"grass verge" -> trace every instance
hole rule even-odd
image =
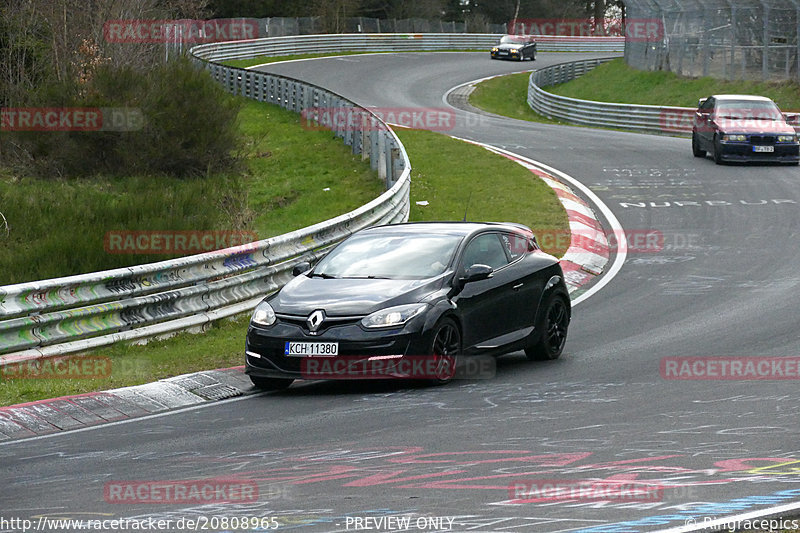
[[[383,188],[374,171],[337,138],[327,131],[310,131],[302,126],[298,115],[273,105],[246,100],[239,115],[239,128],[242,138],[243,166],[238,172],[193,179],[178,179],[161,176],[98,177],[72,180],[21,178],[4,171],[0,175],[0,207],[10,230],[0,229],[0,285],[96,271],[164,260],[178,256],[166,254],[109,253],[103,244],[106,233],[131,231],[242,230],[253,231],[262,239],[317,223],[356,208],[381,194]]]
[[[204,334],[181,333],[168,339],[152,340],[145,345],[132,345],[119,343],[91,351],[87,355],[99,359],[101,370],[74,379],[17,377],[25,372],[25,363],[11,367],[0,367],[0,406],[22,403],[44,399],[142,384],[177,375],[204,370],[243,365],[244,334],[250,317],[241,317],[234,321],[222,320]],[[44,359],[41,375],[53,375],[46,371],[48,362]],[[80,356],[64,356],[63,361],[79,360]],[[28,375],[35,375],[36,371],[32,369]]]
[[[554,191],[524,167],[506,158],[489,152],[481,147],[429,131],[397,129],[397,133],[408,152],[412,165],[411,207],[410,221],[461,220],[466,212],[468,220],[478,221],[517,222],[529,226],[535,233],[544,230],[569,231],[568,218]],[[567,250],[563,248],[544,250],[560,257]],[[429,202],[421,206],[416,202]]]
[[[546,90],[555,94],[580,99],[633,104],[647,104],[686,107],[696,107],[699,99],[714,94],[748,94],[765,96],[774,100],[783,111],[800,110],[800,85],[796,82],[769,82],[738,80],[721,80],[708,77],[692,78],[679,76],[671,72],[661,71],[650,72],[637,70],[630,67],[620,58],[601,65],[581,77],[566,83],[550,87]]]
[[[530,72],[526,72],[495,77],[478,84],[469,97],[469,103],[478,108],[495,114],[517,119],[552,124],[560,124],[560,122],[545,117],[532,110],[527,103],[527,91]]]
[[[764,82],[736,80],[730,81],[708,78],[687,78],[665,71],[649,72],[641,71],[628,67],[623,59],[616,59],[601,65],[584,75],[567,83],[545,87],[548,92],[568,97],[587,100],[633,104],[696,107],[699,99],[714,94],[749,94],[766,96],[774,100],[784,112],[800,112],[800,85],[796,82]],[[470,97],[470,103],[476,107],[492,113],[518,119],[553,124],[567,124],[546,118],[530,109],[527,103],[528,72],[497,77],[478,84]]]
[[[478,147],[432,132],[400,129],[398,134],[409,152],[412,163],[411,220],[461,220],[469,197],[468,220],[519,221],[536,229],[552,229],[568,231],[567,217],[554,192],[530,172],[514,162]],[[110,358],[110,375],[94,379],[3,379],[0,383],[0,405],[9,405],[42,399],[146,383],[172,376],[195,371],[241,365],[245,334],[249,317],[241,317],[234,321],[223,321],[202,335],[183,333],[165,340],[155,340],[143,346],[115,345],[92,351],[91,355]],[[428,201],[428,206],[416,205],[417,201]],[[549,250],[559,256],[566,250]],[[305,150],[295,155],[302,159]]]

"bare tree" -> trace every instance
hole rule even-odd
[[[341,33],[346,31],[346,23],[348,17],[357,16],[360,5],[360,0],[316,0],[312,5],[312,11],[311,15],[319,18],[325,33]]]
[[[595,0],[590,2],[592,11],[593,19],[594,33],[601,35],[605,34],[605,20],[606,4],[605,0]]]
[[[148,21],[181,18],[202,18],[209,15],[208,0],[176,0],[169,3],[159,0],[3,0],[0,10],[0,101],[4,106],[17,105],[27,101],[29,96],[49,78],[64,82],[86,78],[92,69],[106,61],[120,67],[127,66],[147,68],[164,57],[164,43],[110,42],[105,31],[109,23],[122,20]]]
[[[445,9],[445,2],[442,0],[409,0],[398,3],[391,12],[391,17],[396,18],[414,18],[437,19],[441,18]]]
[[[7,238],[10,234],[10,230],[6,217],[2,214],[4,213],[0,212],[0,218],[2,218],[2,224],[0,224],[0,228],[4,229],[6,231],[5,232]]]
[[[0,105],[8,107],[26,102],[30,94],[52,73],[49,67],[51,51],[45,43],[48,39],[48,30],[37,22],[40,16],[38,6],[23,0],[6,0],[0,10]]]

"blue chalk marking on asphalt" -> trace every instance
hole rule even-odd
[[[704,517],[748,509],[760,505],[778,503],[795,498],[800,497],[800,489],[791,489],[777,492],[766,496],[756,496],[734,499],[727,502],[713,503],[705,503],[692,508],[668,515],[661,515],[635,520],[586,528],[574,531],[573,533],[640,533],[639,526],[666,525],[675,522],[680,522],[682,526],[690,518],[700,519]]]

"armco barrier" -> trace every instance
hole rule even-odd
[[[355,107],[364,121],[359,131],[349,126],[335,133],[366,159],[386,182],[388,191],[354,212],[294,232],[245,245],[189,257],[114,270],[0,287],[0,366],[12,362],[80,351],[123,341],[140,339],[187,329],[202,328],[214,320],[250,311],[261,298],[287,283],[294,265],[302,261],[315,260],[348,234],[371,225],[403,221],[408,217],[410,164],[405,150],[393,132],[371,112],[328,90],[285,77],[218,65],[213,61],[271,55],[353,50],[357,51],[487,49],[499,36],[488,34],[348,34],[284,37],[202,45],[191,49],[196,60],[204,62],[213,77],[233,93],[276,104],[298,112],[310,107]],[[541,37],[541,50],[621,51],[621,38],[599,38]]]
[[[458,50],[486,50],[487,55],[490,48],[503,35],[495,34],[474,34],[439,33],[435,34],[357,34],[311,35],[278,37],[235,42],[207,44],[192,49],[210,61],[222,61],[263,56],[277,56],[301,54],[331,53],[348,51],[367,52]],[[542,51],[618,52],[624,51],[624,37],[587,37],[537,36],[537,50]]]
[[[531,108],[540,114],[549,118],[588,126],[614,128],[649,133],[674,134],[691,134],[693,108],[609,103],[576,99],[553,94],[545,91],[542,87],[563,83],[579,77],[597,66],[614,58],[603,58],[569,62],[551,66],[533,72],[529,78],[528,103]]]

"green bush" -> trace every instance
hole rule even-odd
[[[157,68],[151,80],[151,89],[142,105],[145,121],[144,131],[138,140],[147,144],[138,147],[145,156],[146,170],[185,176],[202,174],[227,168],[233,163],[233,152],[239,146],[235,124],[240,104],[234,97],[228,94],[204,71],[196,69],[187,59]]]
[[[40,101],[28,105],[40,107],[124,108],[139,113],[143,120],[141,129],[128,131],[32,132],[3,132],[6,149],[1,153],[6,160],[12,160],[23,173],[41,176],[78,177],[102,174],[121,176],[133,173],[155,173],[183,177],[199,176],[230,168],[235,164],[234,153],[239,144],[236,127],[236,119],[240,105],[203,71],[196,68],[185,57],[142,71],[130,67],[100,66],[86,84],[56,82],[42,89]]]

